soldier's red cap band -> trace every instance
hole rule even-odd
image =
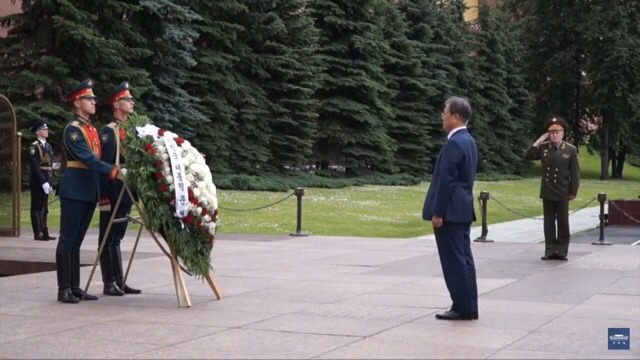
[[[70,95],[69,100],[69,102],[73,103],[73,102],[82,97],[88,96],[95,97],[95,96],[91,88],[87,88],[79,91]]]
[[[564,130],[564,129],[561,125],[555,124],[551,125],[548,129],[549,131],[558,130]]]
[[[117,101],[118,100],[125,97],[132,97],[128,89],[126,89],[122,91],[113,96],[109,99],[109,104],[111,105]]]

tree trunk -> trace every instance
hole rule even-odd
[[[609,133],[608,124],[606,116],[603,116],[602,120],[601,137],[601,148],[600,152],[601,160],[601,173],[600,180],[609,180],[609,173],[608,169],[609,161]]]
[[[617,154],[617,162],[616,166],[612,169],[612,178],[621,179],[623,176],[623,171],[626,154],[625,147],[621,145],[620,150]]]

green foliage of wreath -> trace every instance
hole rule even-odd
[[[197,227],[198,218],[189,224],[180,220],[174,216],[174,209],[171,203],[171,191],[159,192],[160,185],[167,183],[156,177],[158,157],[145,150],[145,146],[153,143],[152,137],[139,138],[136,132],[136,127],[143,126],[151,123],[147,116],[136,114],[129,116],[123,127],[126,132],[127,182],[137,192],[143,207],[143,215],[149,230],[161,235],[174,250],[185,266],[196,276],[201,278],[207,275],[211,268],[211,254],[213,246],[212,235],[207,234]]]

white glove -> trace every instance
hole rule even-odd
[[[47,182],[47,183],[42,184],[43,191],[48,195],[51,191],[52,189],[51,185]]]
[[[117,175],[117,179],[124,181],[125,181],[127,173],[127,169],[125,168],[121,168],[123,169],[120,169]]]

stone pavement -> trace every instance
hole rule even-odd
[[[544,245],[520,231],[541,232],[541,221],[525,220],[517,226],[489,227],[496,243],[472,243],[478,274],[480,320],[451,323],[434,319],[434,314],[451,306],[433,238],[391,239],[316,236],[302,237],[221,234],[213,252],[216,280],[224,298],[217,302],[206,282],[186,276],[193,307],[178,308],[169,262],[149,236],[142,239],[132,266],[129,284],[143,289],[143,294],[120,297],[101,297],[98,301],[67,304],[56,302],[56,274],[52,271],[0,278],[0,358],[441,358],[640,358],[640,246],[571,244],[568,262],[540,260]],[[0,256],[33,257],[52,260],[56,242],[35,242],[27,234],[21,238],[0,238]],[[608,350],[608,328],[630,328],[631,350]],[[97,235],[92,230],[83,245],[83,263],[93,263]],[[94,295],[102,292],[99,275],[90,286]],[[124,245],[130,251],[135,234],[132,230]],[[87,280],[91,267],[82,267],[82,282]]]

